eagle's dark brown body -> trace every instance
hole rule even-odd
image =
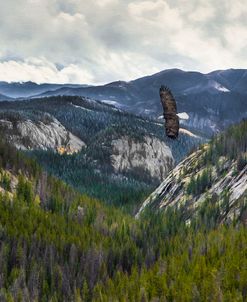
[[[165,125],[166,135],[170,138],[175,139],[178,137],[179,129],[179,119],[177,115],[177,108],[175,100],[170,90],[166,87],[162,85],[160,89],[160,97],[163,108],[163,113],[165,121]]]

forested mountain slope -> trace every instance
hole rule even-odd
[[[191,217],[203,215],[207,215],[212,217],[212,223],[215,223],[215,218],[219,222],[233,220],[237,217],[241,217],[246,222],[246,212],[241,211],[243,205],[247,200],[247,120],[243,120],[239,125],[233,126],[223,133],[213,138],[211,142],[201,147],[181,162],[171,171],[167,177],[143,204],[139,211],[138,216],[147,207],[149,207],[163,211],[170,207],[183,209],[185,218],[190,221]]]
[[[0,272],[0,301],[7,301],[127,301],[245,301],[247,296],[246,277],[246,264],[247,232],[239,217],[235,217],[232,224],[218,225],[217,218],[214,224],[210,223],[214,217],[205,215],[196,219],[192,217],[191,226],[186,225],[183,211],[171,208],[164,214],[147,211],[140,219],[136,220],[116,209],[103,206],[101,202],[78,194],[64,183],[48,175],[32,160],[27,158],[0,139]],[[246,211],[243,204],[241,212]]]

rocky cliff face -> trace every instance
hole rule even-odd
[[[191,217],[195,217],[203,207],[206,209],[213,207],[218,210],[218,218],[220,222],[231,220],[242,215],[241,211],[242,207],[247,201],[247,173],[246,146],[243,141],[245,138],[241,136],[242,152],[238,151],[238,157],[228,154],[222,155],[220,152],[228,147],[226,143],[215,143],[215,147],[210,144],[206,144],[185,159],[174,168],[156,190],[145,200],[137,214],[137,218],[147,207],[160,211],[164,211],[169,207],[186,209],[186,218],[189,222]],[[228,134],[228,141],[232,141],[233,148],[237,149],[235,139]],[[219,156],[215,153],[219,150]]]
[[[120,138],[112,141],[112,148],[111,163],[114,168],[115,172],[120,172],[137,171],[147,173],[153,178],[157,179],[162,181],[174,165],[174,159],[171,150],[165,143],[158,139],[154,137],[149,136],[145,136],[141,142],[127,136],[124,136]]]
[[[25,150],[30,149],[41,149],[45,150],[52,149],[62,153],[67,152],[67,151],[71,153],[80,151],[85,145],[85,143],[68,131],[66,129],[60,122],[53,117],[49,116],[49,118],[44,121],[39,120],[37,122],[29,120],[12,120],[4,119],[0,120],[0,127],[3,131],[9,141],[19,149]]]

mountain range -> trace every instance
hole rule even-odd
[[[239,121],[243,118],[247,116],[247,103],[246,99],[247,91],[247,69],[234,69],[213,71],[207,74],[203,74],[199,72],[188,72],[177,69],[168,69],[155,74],[137,79],[129,82],[119,81],[99,86],[44,84],[39,85],[30,82],[26,83],[0,83],[0,93],[9,98],[33,98],[63,95],[82,96],[98,100],[104,103],[111,104],[120,109],[139,115],[155,118],[161,115],[162,110],[158,93],[160,85],[167,85],[172,91],[176,99],[179,112],[186,112],[190,118],[182,123],[194,131],[199,131],[209,136],[222,130],[231,124]]]
[[[48,84],[50,83],[38,84],[30,81],[28,82],[13,82],[7,83],[9,82],[0,81],[0,92],[2,95],[1,99],[7,98],[11,99],[20,98],[28,98],[33,96],[34,95],[40,94],[44,93],[48,91],[53,91],[59,89],[63,87],[72,88],[77,88],[86,86],[88,85],[72,84]]]

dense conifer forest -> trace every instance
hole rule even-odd
[[[106,206],[100,201],[78,193],[65,183],[48,174],[32,159],[17,151],[1,138],[0,145],[0,183],[3,190],[0,194],[0,301],[247,301],[247,263],[246,196],[242,201],[242,219],[234,220],[229,224],[217,224],[217,208],[211,207],[202,208],[198,216],[194,217],[188,226],[184,217],[184,209],[169,208],[165,213],[156,213],[148,209],[138,220],[111,206]],[[211,146],[212,153],[205,154],[205,160],[210,160],[216,153],[234,157],[240,154],[246,154],[246,121],[230,129],[212,141]],[[246,156],[239,158],[239,170],[246,164]],[[11,189],[14,178],[16,181],[15,187]],[[215,217],[214,224],[211,217]]]

